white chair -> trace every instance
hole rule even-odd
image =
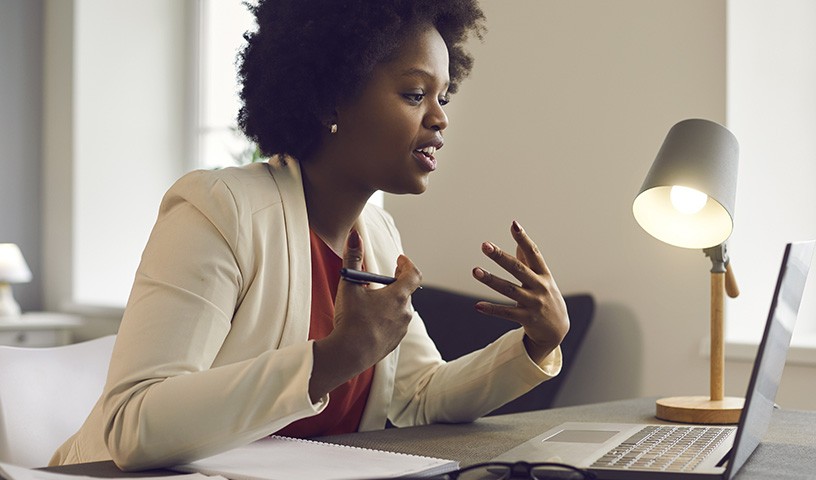
[[[115,339],[115,334],[80,343],[50,348],[27,348],[0,346],[0,461],[26,467],[42,467],[46,465],[57,448],[79,429],[102,392]]]

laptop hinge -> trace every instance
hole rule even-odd
[[[733,445],[717,464],[716,466],[719,467],[725,467],[730,459],[731,456],[733,451]]]

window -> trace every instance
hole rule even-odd
[[[813,21],[816,16],[816,3],[808,0],[789,0],[781,2],[746,2],[739,0],[728,3],[728,125],[740,141],[740,159],[735,226],[729,248],[741,294],[739,298],[727,301],[727,337],[730,342],[755,344],[761,336],[784,246],[789,241],[816,238],[816,135],[816,59],[816,31]],[[816,265],[808,281],[793,344],[816,346]]]
[[[237,82],[237,56],[244,44],[243,33],[255,29],[254,18],[242,0],[200,0],[199,40],[197,153],[199,166],[203,168],[217,168],[247,162],[255,147],[237,130],[237,115],[240,105],[238,94],[239,86]]]
[[[72,90],[46,95],[47,109],[60,99],[60,95],[70,96],[70,111],[64,114],[46,111],[46,122],[64,118],[57,128],[64,130],[58,137],[70,139],[64,144],[46,147],[46,176],[67,169],[68,174],[54,180],[65,183],[46,186],[46,218],[59,218],[58,224],[62,230],[46,237],[46,242],[57,242],[48,248],[45,264],[59,272],[61,291],[49,300],[52,308],[70,308],[75,305],[121,307],[125,304],[141,254],[153,224],[163,192],[187,169],[189,82],[187,19],[189,13],[187,3],[156,0],[134,2],[111,2],[107,0],[74,0],[73,9],[60,16],[46,14],[48,19],[68,31],[69,38],[58,45],[50,44],[53,59],[66,58],[67,71],[59,72],[46,68],[48,82],[72,85]],[[58,30],[55,25],[48,25],[49,36]],[[65,191],[64,196],[57,200],[52,197]],[[50,272],[46,276],[48,281],[57,274]],[[48,9],[62,8],[48,3]]]
[[[75,0],[72,19],[64,20],[73,26],[73,123],[69,126],[73,140],[72,188],[64,200],[71,223],[63,233],[70,240],[72,255],[62,255],[68,288],[60,293],[54,308],[124,307],[143,249],[153,225],[162,196],[169,186],[187,171],[197,168],[214,168],[238,164],[241,151],[253,148],[235,129],[238,104],[234,58],[243,42],[242,34],[251,26],[252,17],[240,0],[201,0],[197,3],[153,0],[132,3],[101,0]]]
[[[254,19],[242,0],[199,0],[195,2],[76,0],[46,3],[46,52],[44,161],[45,221],[44,260],[47,309],[86,311],[93,314],[119,311],[126,303],[140,257],[154,223],[163,193],[185,172],[197,168],[218,168],[247,162],[244,156],[255,147],[236,130],[238,110],[237,55],[244,43],[243,33],[253,28]]]

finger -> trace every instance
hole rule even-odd
[[[484,242],[481,247],[484,254],[487,256],[526,286],[534,285],[537,281],[535,272],[531,269],[520,259],[503,251],[497,246],[490,242]]]
[[[404,289],[410,295],[421,286],[422,275],[420,271],[412,261],[406,255],[400,255],[397,260],[397,264],[394,275],[397,280],[386,288],[396,287]]]
[[[528,235],[518,222],[514,220],[511,226],[511,234],[517,243],[517,251],[523,252],[518,257],[524,259],[525,264],[533,271],[539,274],[550,274],[548,267],[540,251],[535,243]]]
[[[516,257],[523,263],[529,267],[530,267],[530,264],[526,257],[523,250],[522,249],[518,244],[516,247]]]
[[[518,307],[510,305],[502,305],[484,301],[479,301],[474,307],[481,313],[512,321],[521,325],[524,326],[526,322],[526,318],[524,314],[524,310]]]
[[[481,268],[477,267],[473,269],[472,273],[475,278],[495,291],[513,300],[518,304],[528,304],[531,295],[521,287],[511,282],[496,276]]]
[[[356,229],[353,229],[349,234],[346,243],[343,256],[343,267],[358,270],[362,270],[363,256],[363,250],[362,241],[360,236]]]

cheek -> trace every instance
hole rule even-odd
[[[398,148],[410,148],[417,128],[416,123],[409,109],[405,105],[398,102],[379,102],[371,105],[364,105],[355,116],[355,123],[353,127],[357,136],[361,138],[365,145],[372,147],[393,149]]]
[[[404,152],[412,148],[416,134],[416,125],[409,116],[399,114],[399,112],[392,111],[382,117],[370,127],[376,132],[377,142],[382,148]]]

